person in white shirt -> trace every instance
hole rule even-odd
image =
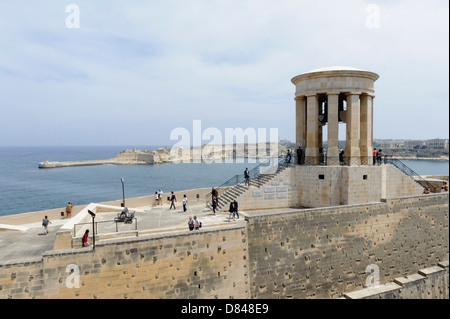
[[[187,210],[187,205],[188,201],[186,195],[184,195],[183,200],[183,211],[186,212]]]

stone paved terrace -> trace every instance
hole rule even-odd
[[[57,232],[69,219],[65,217],[56,217],[56,219],[49,218],[52,223],[48,226],[49,232],[46,236],[43,233],[43,229],[40,218],[45,215],[42,213],[38,216],[34,216],[34,222],[28,224],[29,218],[22,219],[25,223],[21,225],[17,222],[17,216],[11,216],[14,225],[8,224],[8,217],[0,218],[0,264],[39,258],[45,252],[53,249]],[[228,213],[220,213],[214,214],[206,208],[202,202],[198,202],[188,206],[187,213],[183,213],[182,205],[179,200],[176,204],[176,210],[169,210],[169,204],[164,204],[160,206],[151,205],[136,207],[129,207],[129,211],[140,210],[134,214],[137,219],[137,229],[139,233],[165,232],[183,229],[187,229],[187,225],[188,217],[196,215],[201,222],[204,228],[215,226],[224,225],[224,226],[237,221],[232,219],[228,221]],[[98,233],[96,237],[97,244],[101,241],[102,235],[116,232],[116,224],[113,220],[117,216],[117,212],[103,212],[97,214],[95,221],[98,222]],[[118,227],[119,233],[136,230],[136,221],[131,224],[118,223]],[[84,225],[77,225],[76,230],[77,236],[81,236],[84,231]],[[244,218],[246,212],[240,212],[240,219]],[[74,211],[72,218],[77,215]],[[91,227],[90,222],[87,226]]]

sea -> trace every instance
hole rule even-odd
[[[125,198],[129,198],[152,195],[159,189],[165,193],[196,188],[204,188],[217,187],[235,175],[242,174],[246,167],[251,169],[260,163],[254,160],[229,163],[192,163],[145,165],[108,165],[42,169],[38,168],[39,163],[46,160],[53,161],[67,161],[100,160],[113,158],[123,150],[134,148],[129,146],[96,146],[58,147],[0,147],[0,216],[10,215],[65,207],[69,201],[77,205],[81,205],[97,202],[102,202],[122,199],[124,189]],[[449,175],[449,162],[433,160],[403,160],[412,170],[421,175]],[[162,146],[149,145],[147,146],[133,146],[137,149],[154,149]],[[121,179],[124,180],[123,189]]]

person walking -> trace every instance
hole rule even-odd
[[[174,203],[176,202],[176,197],[173,191],[171,193],[171,199],[170,197],[171,205],[169,209],[171,209],[173,207],[175,211],[176,208]]]
[[[248,168],[246,168],[244,172],[245,184],[246,185],[249,187],[250,185],[250,174]]]
[[[188,200],[185,194],[184,193],[183,202],[183,211],[186,212],[187,210],[187,206]]]
[[[238,203],[235,199],[233,202],[234,204],[234,212],[237,218],[238,220],[239,218],[238,207]]]
[[[290,149],[288,149],[286,157],[286,161],[288,164],[291,163],[292,154]]]
[[[212,195],[211,200],[217,199],[218,197],[218,191],[213,187],[212,186],[211,197]]]
[[[230,204],[229,209],[229,214],[228,221],[232,220],[231,219],[232,217],[234,221],[235,217],[234,208],[234,202],[233,200]]]
[[[213,198],[212,201],[212,205],[214,215],[216,213],[217,205],[217,198]]]
[[[88,247],[90,245],[89,240],[89,229],[86,229],[86,230],[82,238],[82,247]]]
[[[42,226],[44,227],[44,233],[45,235],[48,234],[48,226],[49,222],[51,225],[51,221],[49,221],[48,216],[45,216],[45,217],[42,222]]]
[[[71,217],[71,213],[73,208],[73,204],[70,202],[68,202],[68,203],[65,210],[66,210],[66,217],[69,218]]]

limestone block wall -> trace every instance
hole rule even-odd
[[[248,191],[237,197],[237,201],[239,204],[239,209],[243,211],[248,210],[281,208],[298,206],[298,197],[299,193],[298,190],[299,186],[295,166],[284,170],[271,180],[260,187],[250,187]]]
[[[0,266],[0,298],[156,298],[246,298],[248,294],[247,247],[246,243],[245,222],[241,222],[228,227],[205,229],[198,231],[182,231],[129,239],[105,241],[97,245],[94,251],[90,248],[83,248],[51,251],[46,253],[41,260]],[[75,264],[79,275],[78,288],[73,279],[76,272],[70,273],[70,269],[74,269]]]
[[[250,298],[335,298],[341,294],[363,288],[368,275],[365,271],[367,266],[374,265],[379,266],[380,284],[389,282],[400,276],[416,272],[423,268],[434,266],[443,261],[448,260],[449,244],[449,226],[448,195],[437,194],[425,196],[390,199],[382,203],[310,209],[288,213],[266,213],[248,217],[248,240],[250,288]]]
[[[322,207],[380,202],[382,199],[418,195],[422,194],[423,188],[410,177],[406,175],[392,165],[382,165],[380,166],[298,166],[290,167],[281,172],[272,180],[260,188],[252,188],[237,198],[241,210],[250,210],[272,208],[301,207]]]
[[[406,175],[402,172],[392,165],[382,165],[382,185],[383,189],[382,194],[382,198],[387,198],[403,196],[408,196],[419,195],[423,193],[423,187],[416,182],[409,176]]]

